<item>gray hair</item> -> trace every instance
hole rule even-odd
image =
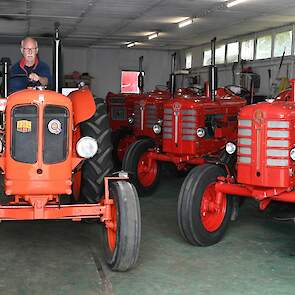
[[[37,40],[33,38],[28,36],[29,37],[27,37],[22,40],[21,41],[21,48],[23,48],[24,43],[29,40],[33,40],[31,41],[35,42],[35,47],[38,48],[38,44]]]

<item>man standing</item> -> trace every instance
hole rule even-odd
[[[51,76],[49,66],[38,58],[38,44],[36,40],[30,37],[27,37],[21,41],[21,48],[20,48],[23,58],[17,63],[12,66],[10,73],[9,87],[10,93],[20,90],[25,89],[27,86],[29,81],[39,82],[40,85],[45,86],[49,86],[51,83]]]

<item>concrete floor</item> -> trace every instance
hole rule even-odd
[[[232,223],[223,241],[216,245],[206,248],[194,247],[184,242],[178,232],[176,218],[177,197],[183,179],[166,178],[161,182],[161,186],[153,196],[141,199],[143,224],[141,252],[137,268],[127,273],[112,273],[104,263],[98,236],[99,228],[98,224],[90,224],[60,221],[22,222],[1,222],[0,227],[0,249],[1,253],[0,274],[0,294],[39,295],[55,294],[86,295],[98,294],[107,295],[120,295],[177,294],[181,295],[204,294],[208,295],[255,294],[294,294],[295,258],[295,225],[291,223],[280,223],[272,220],[256,210],[254,203],[248,202],[243,206],[239,220]]]

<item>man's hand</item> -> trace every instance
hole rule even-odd
[[[48,85],[48,79],[46,77],[42,77],[36,74],[36,73],[32,73],[29,75],[29,79],[36,82],[39,81],[41,85],[45,86]]]
[[[40,78],[36,73],[31,73],[29,76],[29,78],[31,81],[35,81],[36,82],[40,80]]]

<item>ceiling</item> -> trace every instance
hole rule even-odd
[[[136,48],[168,49],[175,50],[190,47],[206,43],[215,35],[219,39],[226,39],[236,36],[280,26],[295,22],[295,0],[250,0],[228,9],[223,0],[0,0],[0,40],[1,44],[19,42],[23,36],[29,35],[34,36],[42,43],[49,43],[54,29],[54,23],[58,22],[60,26],[60,31],[65,45],[72,46],[101,47],[125,47],[128,42],[138,42]],[[188,17],[198,17],[197,21],[190,26],[179,29],[177,23]],[[159,39],[148,40],[147,35],[159,31]]]

